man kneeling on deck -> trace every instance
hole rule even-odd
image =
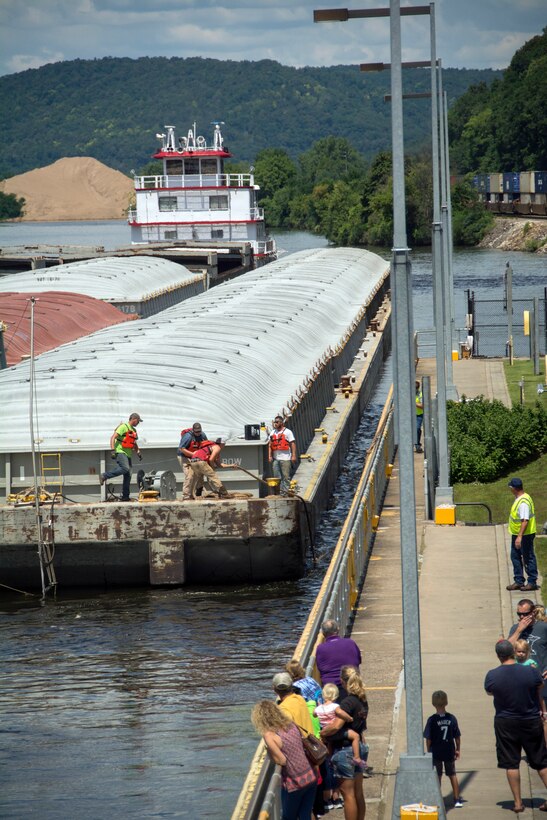
[[[203,442],[202,447],[194,452],[190,464],[193,474],[190,490],[190,498],[195,499],[195,491],[201,481],[212,492],[217,494],[221,498],[225,498],[229,496],[225,486],[218,478],[215,473],[214,467],[229,468],[233,465],[225,463],[221,461],[221,454],[226,442],[226,438],[219,438],[214,441],[207,441]]]

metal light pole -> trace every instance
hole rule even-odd
[[[436,491],[435,506],[446,503],[453,503],[452,490],[449,486],[446,399],[446,368],[445,345],[445,317],[443,293],[442,244],[442,227],[440,207],[439,129],[438,100],[434,13],[431,17],[431,44],[432,132],[433,184],[432,260],[433,272],[433,291],[436,349],[437,387],[437,438],[439,450],[439,484]]]
[[[509,363],[511,367],[514,363],[513,348],[513,311],[512,288],[512,279],[513,271],[509,262],[506,263],[505,278],[506,304],[507,313],[508,331]]]
[[[457,350],[458,339],[456,335],[455,320],[454,286],[453,267],[453,247],[452,214],[450,174],[449,136],[448,129],[448,101],[446,91],[443,91],[443,116],[445,148],[445,177],[447,184],[447,194],[446,198],[448,222],[448,270],[449,274],[448,281],[448,293],[450,304],[450,318],[451,324],[452,346]],[[456,394],[456,399],[459,398]]]
[[[533,355],[534,375],[538,376],[540,374],[539,355],[539,319],[540,315],[539,310],[539,297],[533,297],[533,322],[530,330],[533,341],[532,349],[533,351]]]
[[[406,233],[401,47],[400,0],[390,0],[392,128],[393,180],[393,241],[392,278],[395,283],[396,313],[396,333],[401,342],[397,348],[397,376],[399,383],[399,410],[400,522],[405,691],[407,747],[407,754],[401,754],[396,779],[392,815],[393,820],[400,818],[400,806],[406,803],[431,802],[439,806],[439,817],[444,818],[444,806],[437,778],[431,765],[431,758],[423,752],[423,735],[421,648],[420,636],[413,441],[415,424],[414,362],[410,355],[411,347],[411,265]]]
[[[431,94],[404,94],[403,98],[431,97],[432,139],[433,212],[432,259],[435,327],[436,331],[436,360],[438,407],[436,434],[439,450],[439,484],[435,505],[453,503],[453,494],[449,484],[449,470],[446,399],[458,399],[457,392],[453,383],[452,353],[454,320],[453,299],[451,206],[450,198],[447,119],[444,104],[439,111],[439,101],[445,99],[442,93],[441,65],[436,56],[436,35],[434,2],[429,5],[430,21],[430,40],[431,60],[400,63],[402,67],[431,67]],[[361,70],[375,71],[391,68],[391,64],[379,63],[361,64]],[[384,96],[384,100],[393,100],[392,94]],[[396,313],[393,321],[396,328]]]
[[[445,820],[444,806],[437,777],[432,767],[431,756],[423,751],[422,677],[419,606],[414,465],[415,398],[412,329],[411,265],[406,233],[401,42],[400,15],[430,14],[430,6],[400,8],[400,0],[390,0],[390,9],[357,10],[333,9],[314,12],[314,21],[346,21],[353,17],[371,17],[390,16],[393,183],[393,242],[391,272],[392,297],[394,312],[394,332],[397,342],[394,358],[394,378],[397,382],[397,414],[399,441],[398,451],[400,471],[400,525],[406,721],[407,753],[401,755],[396,779],[392,818],[398,820],[401,804],[418,802],[433,803],[439,807],[439,818]],[[439,171],[437,158],[437,186]]]
[[[457,399],[457,395],[453,381],[453,365],[452,360],[453,338],[453,312],[452,257],[451,251],[452,241],[449,207],[450,188],[449,183],[447,134],[445,128],[445,96],[442,86],[442,67],[440,59],[438,65],[438,94],[440,141],[441,216],[442,226],[442,242],[443,302],[445,314],[445,322],[444,329],[445,337],[446,391],[447,399]],[[432,8],[432,26],[434,26],[434,12]],[[432,35],[432,43],[434,36],[434,29]]]

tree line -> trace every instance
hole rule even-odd
[[[535,36],[516,52],[503,76],[489,85],[482,83],[474,85],[454,103],[449,113],[449,134],[452,160],[459,173],[485,173],[533,170],[547,170],[547,26],[541,35]]]
[[[318,139],[330,134],[346,137],[369,162],[380,151],[390,148],[390,106],[383,101],[390,88],[390,73],[361,73],[357,65],[295,69],[270,60],[236,61],[195,58],[138,58],[115,58],[64,61],[0,77],[0,177],[7,177],[50,164],[62,157],[90,156],[125,173],[142,166],[159,146],[155,136],[167,122],[175,124],[181,136],[196,122],[199,133],[211,139],[214,120],[224,120],[223,134],[235,158],[251,162],[261,150],[275,145],[287,151],[294,160]],[[409,100],[405,107],[405,135],[409,150],[417,150],[430,139],[428,117],[424,114],[428,103],[422,100]],[[483,81],[487,87],[502,72],[489,70],[445,69],[444,84],[451,104],[474,83]],[[429,91],[430,75],[428,69],[409,69],[404,72],[405,91]]]
[[[255,164],[255,180],[260,187],[259,198],[270,227],[307,230],[326,236],[334,244],[345,245],[388,246],[392,243],[393,227],[392,162],[390,151],[380,152],[369,164],[347,139],[330,136],[319,140],[295,162],[283,148],[269,148],[259,152]],[[413,246],[429,245],[431,241],[432,203],[432,172],[430,156],[419,154],[405,158],[406,214],[408,239]],[[484,210],[469,180],[463,180],[456,185],[452,193],[454,242],[458,245],[476,245],[493,222],[491,214]]]

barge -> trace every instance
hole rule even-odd
[[[42,472],[42,486],[58,494],[40,508],[46,538],[54,547],[53,563],[58,580],[65,585],[223,583],[259,582],[300,577],[318,514],[324,509],[352,436],[376,384],[390,346],[389,264],[374,254],[356,249],[320,249],[294,254],[177,305],[152,318],[103,331],[40,356],[36,363],[36,401],[41,426],[35,444],[40,456],[52,455],[59,474]],[[7,422],[0,431],[0,487],[5,495],[0,511],[0,582],[27,588],[39,581],[36,514],[32,506],[10,505],[5,502],[28,485],[33,472],[29,433],[23,408],[28,406],[28,363],[0,372]],[[100,498],[99,475],[105,470],[111,429],[135,409],[146,419],[138,430],[146,471],[172,477],[158,502],[127,505]],[[247,470],[229,469],[221,474],[231,496],[228,500],[177,501],[173,496],[173,483],[182,479],[175,454],[179,430],[198,419],[209,437],[227,436],[224,461]],[[300,456],[293,498],[264,497],[259,480],[268,474],[266,437],[261,422],[271,420],[279,412],[297,438]],[[129,366],[132,378],[123,379]]]
[[[182,266],[161,258],[138,257],[130,260],[107,256],[100,259],[92,259],[45,268],[37,268],[0,277],[0,299],[3,293],[11,292],[38,296],[45,293],[70,294],[93,297],[111,305],[124,314],[137,315],[141,318],[149,317],[179,302],[205,291],[209,285],[206,271],[193,272]]]

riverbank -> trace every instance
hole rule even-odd
[[[479,244],[481,248],[495,249],[511,251],[523,251],[541,254],[547,254],[547,220],[536,218],[521,218],[496,216],[494,226],[485,236]]]

